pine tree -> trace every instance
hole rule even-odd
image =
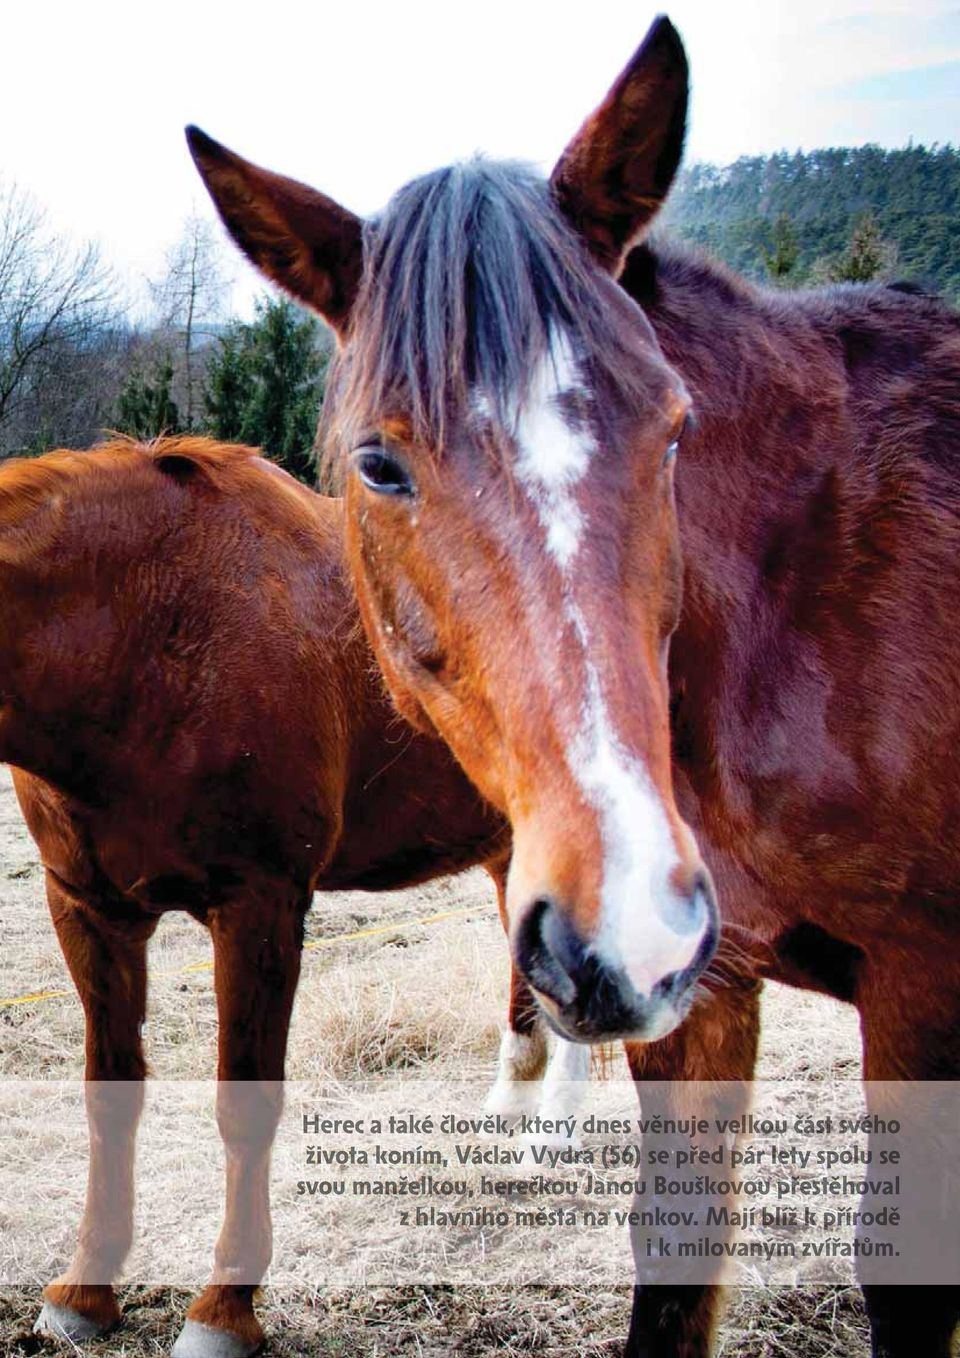
[[[872,213],[865,213],[855,227],[847,249],[836,265],[835,274],[837,281],[866,282],[891,273],[895,259],[895,248],[884,240],[879,227]]]
[[[773,250],[762,247],[766,272],[774,283],[782,286],[788,282],[796,269],[799,257],[799,245],[790,217],[785,213],[780,213],[773,224]]]
[[[257,303],[255,321],[233,326],[219,340],[219,352],[210,360],[203,395],[208,431],[217,438],[239,440],[262,448],[266,454],[300,479],[312,484],[316,479],[313,442],[327,359],[319,323],[291,302],[283,299],[266,299]]]
[[[130,375],[120,393],[111,424],[120,432],[142,439],[147,439],[179,431],[179,412],[171,393],[174,373],[172,361],[168,355],[163,355],[155,364],[151,373],[147,374],[137,369]]]
[[[253,385],[249,333],[249,327],[236,322],[218,339],[218,350],[208,361],[203,392],[203,402],[206,418],[206,430],[216,438],[227,441],[239,441],[244,435],[246,410],[251,398]]]
[[[868,212],[857,221],[845,250],[840,255],[815,260],[810,272],[810,281],[816,284],[844,282],[863,283],[890,277],[896,264],[897,254],[896,247],[884,239],[872,213]]]
[[[256,322],[252,328],[250,356],[254,385],[252,397],[245,411],[243,438],[257,444],[301,480],[315,480],[315,467],[312,449],[321,393],[321,377],[325,366],[317,347],[319,324],[287,299],[270,299],[258,305]]]

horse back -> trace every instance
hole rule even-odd
[[[338,839],[350,751],[350,708],[366,685],[367,655],[341,565],[339,504],[306,490],[250,450],[182,438],[144,445],[123,441],[84,454],[60,453],[0,469],[0,568],[6,605],[0,638],[0,755],[23,771],[16,779],[25,814],[51,867],[68,874],[80,872],[77,844],[95,845],[96,873],[125,890],[133,884],[153,905],[211,898],[210,864],[215,864],[227,892],[243,861],[310,879]]]

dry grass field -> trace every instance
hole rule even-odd
[[[485,1080],[492,1076],[506,991],[506,953],[486,877],[476,872],[419,890],[379,896],[349,893],[319,897],[308,922],[311,941],[376,929],[367,937],[317,947],[307,954],[293,1024],[289,1068],[291,1078],[334,1082],[348,1092],[351,1081],[398,1069],[436,1079],[448,1071]],[[264,1295],[261,1309],[274,1355],[424,1356],[541,1354],[546,1358],[620,1354],[629,1311],[627,1288],[586,1286],[557,1288],[416,1288]],[[869,1351],[859,1294],[853,1288],[802,1291],[742,1290],[730,1297],[718,1353],[746,1358],[865,1358]],[[210,957],[206,934],[190,920],[165,918],[151,947],[152,984],[147,1040],[152,1072],[165,1079],[209,1078],[214,1070],[215,1014],[209,970],[183,970]],[[35,849],[20,820],[6,770],[0,770],[0,999],[70,986],[48,918]],[[770,986],[765,997],[761,1076],[805,1078],[855,1073],[859,1059],[855,1016],[848,1007]],[[81,1075],[83,1035],[79,1003],[70,995],[0,1009],[0,1073],[5,1079],[70,1078]],[[167,1353],[190,1296],[168,1289],[132,1287],[122,1291],[125,1325],[115,1335],[85,1348],[88,1354],[146,1358]],[[0,1288],[0,1355],[62,1352],[31,1333],[41,1281],[36,1289]],[[427,925],[409,925],[410,919],[465,911]]]

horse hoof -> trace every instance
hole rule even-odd
[[[498,1116],[504,1119],[508,1125],[513,1126],[523,1116],[531,1116],[536,1112],[541,1096],[541,1087],[539,1081],[519,1081],[500,1077],[490,1089],[483,1106],[483,1112],[489,1116]]]
[[[33,1328],[35,1333],[56,1339],[66,1339],[69,1343],[77,1344],[95,1339],[108,1332],[111,1326],[102,1325],[71,1309],[57,1305],[49,1301],[45,1301]]]
[[[249,1344],[234,1333],[187,1318],[172,1350],[171,1358],[251,1358],[261,1347],[261,1343]]]
[[[582,1141],[576,1134],[568,1135],[561,1132],[554,1133],[534,1132],[519,1138],[519,1146],[525,1152],[530,1151],[531,1157],[535,1159],[534,1152],[542,1159],[547,1153],[556,1152],[575,1154],[582,1149]]]

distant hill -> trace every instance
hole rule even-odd
[[[724,168],[700,163],[684,168],[673,188],[662,221],[665,232],[699,243],[741,272],[758,278],[765,275],[765,252],[775,249],[774,224],[783,213],[788,218],[800,253],[789,283],[802,284],[816,262],[842,255],[859,220],[871,212],[884,238],[896,247],[895,275],[931,284],[955,301],[960,301],[960,150],[952,146],[914,146],[893,150],[872,146],[822,149],[807,153],[781,153],[765,157],[745,157]]]

